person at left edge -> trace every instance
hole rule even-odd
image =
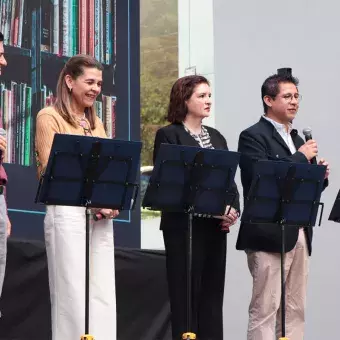
[[[227,232],[229,227],[236,223],[239,210],[239,197],[236,185],[233,182],[233,189],[237,196],[229,214],[224,216],[222,221],[217,219],[200,216],[193,216],[193,232],[192,243],[193,247],[192,262],[192,330],[186,330],[186,304],[187,300],[186,283],[186,248],[188,219],[186,213],[162,212],[161,223],[166,253],[166,259],[167,277],[171,311],[172,339],[181,339],[183,333],[190,331],[196,333],[198,340],[223,340],[223,317],[222,313],[225,277]],[[203,125],[202,120],[210,115],[211,103],[211,94],[209,82],[205,77],[194,75],[178,79],[173,86],[171,91],[167,119],[171,124],[158,130],[156,136],[154,146],[154,161],[155,161],[160,145],[165,143],[198,147],[212,149],[228,149],[226,140],[216,129]]]
[[[0,298],[1,296],[5,273],[6,262],[7,252],[7,237],[10,236],[11,230],[11,223],[8,216],[6,200],[5,195],[6,192],[7,176],[6,172],[2,164],[6,151],[7,145],[6,138],[0,135],[0,148],[2,156],[0,162]],[[7,63],[4,52],[4,36],[0,31],[0,77],[1,75],[2,68],[7,66]],[[0,314],[1,317],[1,311]]]

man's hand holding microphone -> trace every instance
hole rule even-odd
[[[329,163],[324,159],[323,158],[318,162],[317,163],[316,157],[318,153],[318,147],[316,141],[312,139],[312,135],[311,134],[312,130],[309,128],[305,128],[303,131],[304,136],[305,134],[306,143],[300,147],[298,151],[304,154],[307,159],[311,164],[315,164],[322,165],[326,166],[326,170],[325,179],[329,177],[330,171]]]

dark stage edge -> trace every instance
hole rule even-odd
[[[165,257],[163,251],[143,250],[115,248],[116,274],[117,318],[118,340],[170,340],[170,317],[166,278]],[[30,241],[9,239],[8,244],[8,250],[6,276],[0,306],[3,315],[0,321],[0,340],[47,340],[51,339],[50,307],[47,266],[45,248],[43,243],[39,241]]]

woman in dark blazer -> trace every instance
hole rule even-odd
[[[198,340],[223,340],[223,298],[225,278],[226,254],[226,236],[230,226],[234,225],[239,215],[239,196],[235,182],[233,186],[237,196],[229,214],[224,216],[222,220],[213,218],[194,216],[192,244],[193,249],[192,266],[192,330],[186,330],[187,319],[186,310],[186,266],[187,216],[183,213],[162,212],[161,222],[166,252],[166,261],[168,285],[171,310],[172,338],[177,340],[182,338],[182,334],[188,331],[196,332]],[[211,94],[208,80],[201,76],[194,75],[181,78],[176,81],[171,90],[167,119],[171,124],[158,130],[156,135],[154,147],[154,162],[159,148],[162,143],[183,145],[214,149],[228,149],[225,138],[215,129],[202,125],[202,120],[210,115],[211,103]],[[226,212],[230,209],[227,207]]]

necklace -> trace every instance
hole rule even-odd
[[[79,126],[83,128],[85,136],[86,135],[92,135],[91,128],[89,126],[88,122],[86,118],[86,114],[84,113],[85,114],[81,117],[77,116],[76,119],[78,122]]]
[[[84,112],[82,117],[78,117],[80,116],[76,114],[75,117],[76,115],[76,120],[83,121],[81,120],[85,120],[86,116],[85,112]]]

